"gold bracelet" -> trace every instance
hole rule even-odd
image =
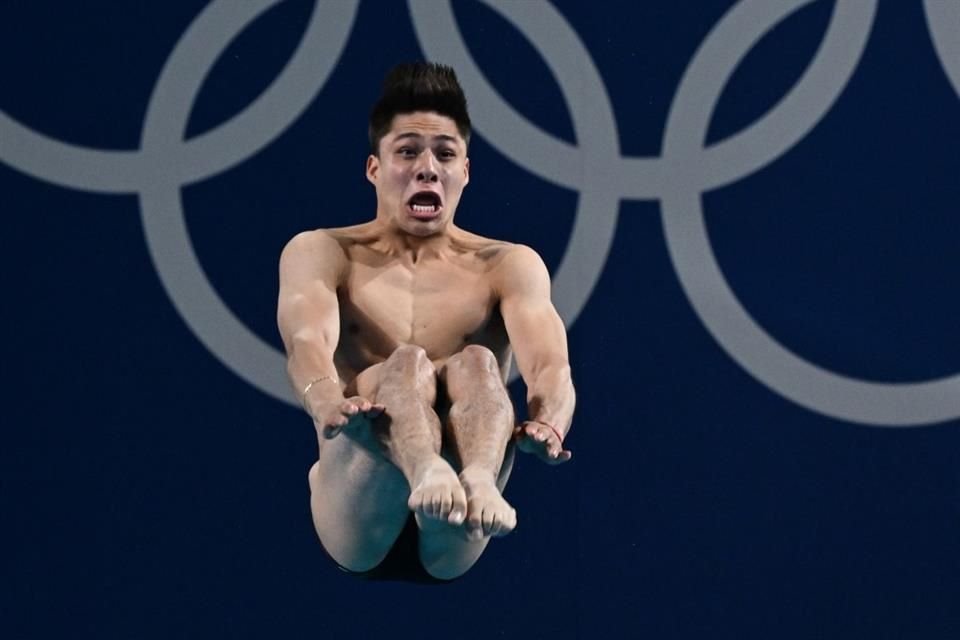
[[[304,409],[309,413],[306,404],[307,395],[310,389],[317,383],[328,380],[338,385],[338,381],[336,377],[328,375],[324,375],[310,380],[305,386],[301,395],[301,403]]]

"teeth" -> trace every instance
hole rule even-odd
[[[435,205],[423,205],[413,204],[411,206],[414,211],[420,213],[428,213],[433,212],[437,209]]]

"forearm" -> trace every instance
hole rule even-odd
[[[557,429],[562,437],[569,431],[575,407],[576,398],[569,365],[563,365],[547,366],[538,371],[527,384],[528,388],[527,401],[529,419],[545,423]]]
[[[325,341],[309,336],[300,336],[294,338],[288,349],[287,372],[297,398],[311,414],[310,404],[318,402],[335,402],[343,399],[339,377],[334,362],[334,349]],[[305,398],[303,392],[310,386]]]

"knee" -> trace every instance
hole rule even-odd
[[[396,348],[388,358],[388,362],[393,362],[418,365],[431,363],[424,349],[416,345],[408,344],[403,344]]]
[[[491,407],[500,407],[513,413],[504,383],[503,375],[496,357],[490,349],[479,345],[469,345],[447,361],[441,375],[447,386],[447,391],[451,401],[456,405],[465,400],[473,407],[480,401]]]
[[[423,348],[415,345],[402,345],[397,347],[383,364],[381,369],[378,396],[383,392],[385,386],[390,387],[391,381],[395,383],[400,381],[400,386],[405,388],[412,384],[424,393],[426,397],[431,397],[435,390],[437,371]]]
[[[386,362],[388,366],[425,373],[435,374],[435,370],[433,365],[423,348],[416,345],[405,344],[396,348],[389,357]]]
[[[450,359],[449,364],[457,368],[466,369],[472,372],[486,372],[499,374],[499,364],[496,357],[490,349],[480,345],[472,344],[465,347]]]

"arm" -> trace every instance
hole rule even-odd
[[[575,394],[570,371],[565,328],[551,301],[549,273],[539,256],[530,248],[519,245],[511,248],[498,267],[497,288],[500,295],[500,307],[520,373],[528,388],[527,402],[530,420],[521,427],[519,444],[522,450],[535,453],[548,462],[564,462],[570,458],[570,452],[562,449],[562,441],[570,427],[575,405]]]
[[[339,339],[339,306],[336,291],[347,267],[347,258],[338,242],[322,231],[302,233],[293,238],[284,249],[280,261],[280,289],[278,303],[278,325],[288,357],[287,371],[296,395],[325,437],[334,437],[353,415],[373,410],[373,405],[362,398],[344,399],[333,358]]]

